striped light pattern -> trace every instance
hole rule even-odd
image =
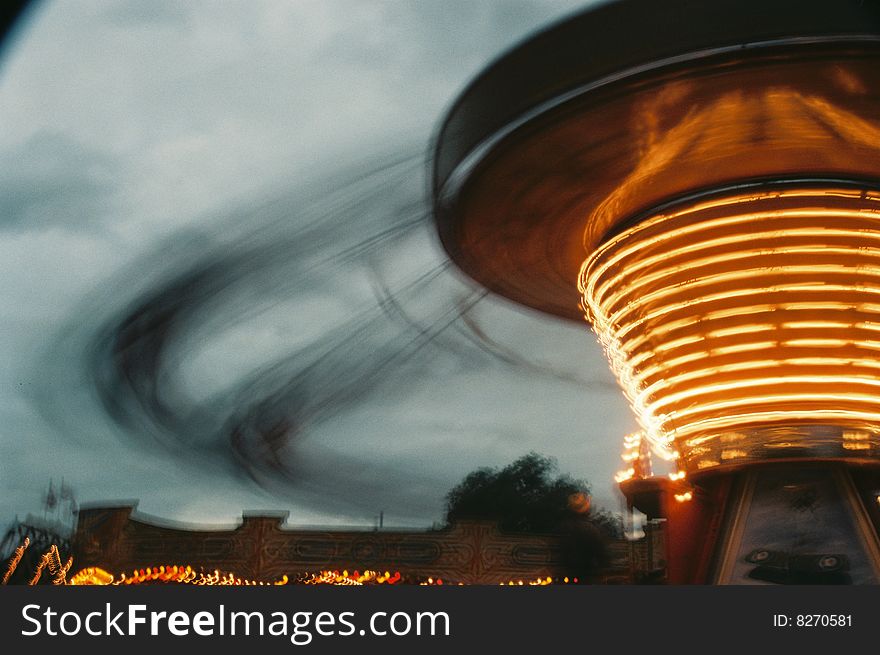
[[[610,236],[583,264],[579,283],[586,313],[654,451],[692,471],[759,458],[873,456],[880,453],[880,193],[830,184],[820,187],[801,184],[732,193],[672,206]]]

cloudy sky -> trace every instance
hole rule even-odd
[[[590,481],[597,505],[620,508],[613,482],[623,435],[635,425],[588,329],[526,312],[482,293],[448,265],[434,238],[427,207],[425,174],[432,132],[458,92],[491,59],[536,29],[575,10],[581,2],[533,0],[368,2],[316,0],[212,3],[132,0],[113,2],[43,2],[28,15],[0,60],[0,372],[0,523],[38,508],[49,478],[68,481],[82,503],[138,498],[142,512],[183,521],[233,523],[243,509],[289,510],[291,524],[371,524],[382,509],[388,525],[426,526],[441,518],[445,490],[477,466],[500,466],[531,450],[556,457],[562,471]]]

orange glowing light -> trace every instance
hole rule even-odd
[[[117,577],[100,567],[86,567],[69,577],[64,584],[75,586],[102,585],[118,586],[162,583],[203,586],[266,586],[294,584],[316,585],[357,586],[376,584],[390,585],[409,584],[419,584],[423,586],[442,586],[471,584],[463,581],[452,581],[438,577],[430,576],[420,582],[412,578],[405,579],[399,571],[392,573],[388,571],[382,572],[368,569],[352,571],[325,570],[309,573],[300,573],[293,576],[284,575],[273,581],[243,579],[231,573],[214,570],[210,572],[198,571],[190,565],[161,565],[134,570],[131,574],[120,573]],[[510,580],[498,584],[513,586],[546,586],[555,583],[551,575],[530,580]],[[43,556],[48,561],[51,550]],[[566,576],[564,583],[570,582]]]
[[[113,583],[114,578],[112,574],[98,567],[88,567],[81,570],[71,577],[68,582],[69,585],[78,586],[96,585],[99,586],[109,585]]]
[[[586,314],[654,452],[667,459],[681,458],[681,470],[700,470],[766,456],[790,445],[816,456],[876,456],[880,443],[880,193],[858,189],[789,186],[771,191],[732,194],[669,208],[611,235],[582,265],[579,285]]]
[[[30,541],[29,537],[25,537],[24,541],[15,550],[7,565],[7,569],[4,574],[0,584],[5,585],[7,584],[9,579],[17,567],[25,551],[30,546]]]

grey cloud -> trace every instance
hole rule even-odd
[[[107,22],[120,28],[127,29],[135,28],[139,26],[152,27],[169,27],[182,30],[186,28],[190,18],[198,9],[193,2],[180,2],[176,0],[152,0],[148,2],[143,2],[136,0],[115,0],[101,12]]]
[[[105,153],[89,147],[63,134],[39,131],[15,149],[0,152],[0,189],[4,190],[0,204],[0,228],[36,230],[58,225],[73,230],[82,229],[111,215],[113,210],[113,196],[116,191],[118,162]]]
[[[9,129],[0,138],[9,210],[7,232],[17,231],[16,251],[36,255],[52,244],[53,285],[42,284],[36,256],[33,270],[0,267],[18,289],[0,288],[3,325],[15,325],[16,336],[0,343],[0,352],[30,384],[0,387],[1,440],[22,467],[13,467],[4,502],[18,512],[27,481],[65,475],[85,499],[141,497],[143,510],[170,518],[230,519],[245,507],[292,508],[293,516],[324,523],[367,519],[380,508],[399,523],[426,524],[439,517],[444,491],[475,466],[498,466],[532,449],[558,457],[565,471],[591,480],[598,501],[615,500],[610,480],[618,459],[616,442],[632,421],[587,330],[530,314],[489,296],[461,316],[472,288],[452,269],[417,293],[404,293],[408,283],[443,263],[427,215],[424,153],[443,110],[487,60],[534,28],[571,10],[572,3],[519,2],[330,3],[326,2],[49,4],[11,56],[0,98]],[[415,153],[401,182],[363,175],[389,156]],[[292,419],[298,427],[272,442],[272,419]],[[42,358],[15,347],[26,335],[45,346]],[[97,271],[85,282],[75,273],[64,283],[63,271]],[[411,231],[394,230],[407,215],[415,219]],[[36,449],[57,453],[53,460],[29,456]],[[278,469],[265,465],[274,447]]]

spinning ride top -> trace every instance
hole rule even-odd
[[[663,527],[663,578],[674,583],[880,583],[880,87],[880,5],[852,0],[623,0],[594,6],[532,37],[493,63],[471,83],[451,108],[436,136],[433,181],[436,223],[442,244],[455,263],[478,283],[521,304],[569,320],[589,320],[642,429],[628,444],[636,460],[645,460],[644,445],[675,468],[668,477],[652,477],[646,464],[630,466],[619,479],[627,501]]]

